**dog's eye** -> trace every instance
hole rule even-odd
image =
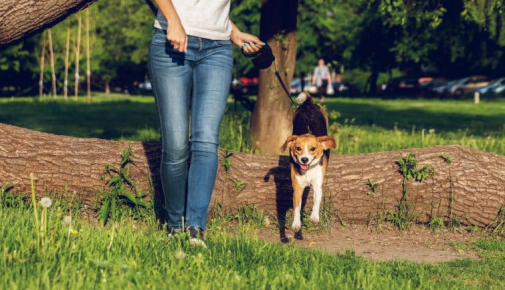
[[[295,147],[296,151],[301,151],[303,149],[300,147],[296,147],[296,149]]]
[[[317,149],[315,147],[311,147],[310,150],[312,152],[313,152]]]

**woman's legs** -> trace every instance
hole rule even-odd
[[[162,134],[162,156],[160,168],[160,172],[165,201],[164,207],[168,216],[168,228],[177,229],[182,227],[186,200],[189,148],[188,143],[189,121],[189,95],[193,77],[191,65],[185,61],[185,55],[174,51],[166,41],[165,34],[162,30],[156,30],[153,35],[149,59],[150,76],[158,109]]]
[[[186,215],[187,225],[199,228],[203,230],[206,228],[206,223],[208,208],[216,178],[218,162],[218,140],[220,124],[224,114],[232,78],[232,73],[233,58],[229,41],[218,41],[202,40],[202,50],[193,72],[193,92],[191,112],[191,161],[188,179],[188,197],[186,209]]]
[[[208,208],[217,172],[218,159],[217,155],[219,128],[225,109],[231,81],[231,71],[233,62],[230,41],[213,41],[189,36],[188,50],[186,54],[175,52],[171,46],[167,44],[164,32],[158,30],[154,33],[150,56],[150,74],[160,117],[162,136],[162,149],[161,176],[169,227],[176,228],[193,226],[205,230]],[[189,116],[188,102],[191,85],[194,88],[191,113],[191,145],[188,149]],[[187,168],[188,150],[192,153],[189,174]]]

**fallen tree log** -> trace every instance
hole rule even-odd
[[[408,195],[420,222],[427,222],[434,217],[448,219],[455,218],[464,225],[488,226],[495,220],[500,209],[505,203],[505,157],[460,146],[437,146],[428,148],[366,154],[344,155],[331,155],[324,201],[334,215],[348,223],[365,223],[395,209],[403,195],[403,176],[399,173],[397,161],[408,153],[416,154],[420,165],[430,164],[436,173],[422,182],[408,181],[409,189]],[[106,189],[105,182],[100,178],[107,163],[118,165],[122,151],[130,146],[137,158],[129,173],[141,191],[149,191],[149,175],[151,174],[155,184],[159,185],[158,172],[161,145],[157,142],[143,143],[60,136],[8,125],[0,124],[0,185],[12,182],[13,191],[30,193],[30,172],[37,177],[37,194],[41,196],[50,193],[75,193],[81,201],[92,206],[97,206],[96,192]],[[228,171],[220,165],[211,207],[219,204],[224,211],[236,210],[246,205],[255,205],[267,214],[277,214],[280,218],[291,205],[291,188],[287,156],[259,156],[235,152],[229,159],[231,165]],[[372,197],[368,179],[379,185]],[[441,155],[451,157],[452,163],[445,162]],[[308,194],[307,207],[313,198]],[[224,158],[221,150],[220,160]]]
[[[39,0],[35,1],[31,0],[2,0],[0,3],[0,48],[4,47],[10,44],[40,32],[51,27],[71,15],[85,8],[97,0]]]

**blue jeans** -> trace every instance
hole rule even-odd
[[[162,157],[160,170],[165,202],[164,207],[168,215],[168,226],[174,229],[191,226],[205,229],[209,205],[217,173],[218,159],[218,145],[219,127],[225,111],[232,75],[233,58],[230,40],[212,40],[189,36],[187,53],[176,52],[168,41],[163,30],[155,29],[151,43],[149,59],[149,71],[160,118],[162,134]],[[188,157],[191,161],[188,169]],[[191,88],[193,93],[190,99]]]

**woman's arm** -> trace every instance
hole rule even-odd
[[[186,52],[187,48],[187,35],[183,27],[178,14],[171,0],[155,0],[159,9],[164,17],[166,18],[168,24],[167,39],[174,47],[175,50],[182,52]]]
[[[231,26],[232,24],[231,41],[248,53],[252,53],[259,50],[265,43],[263,42],[257,37],[253,35],[246,33],[241,32],[231,20],[230,21]]]

